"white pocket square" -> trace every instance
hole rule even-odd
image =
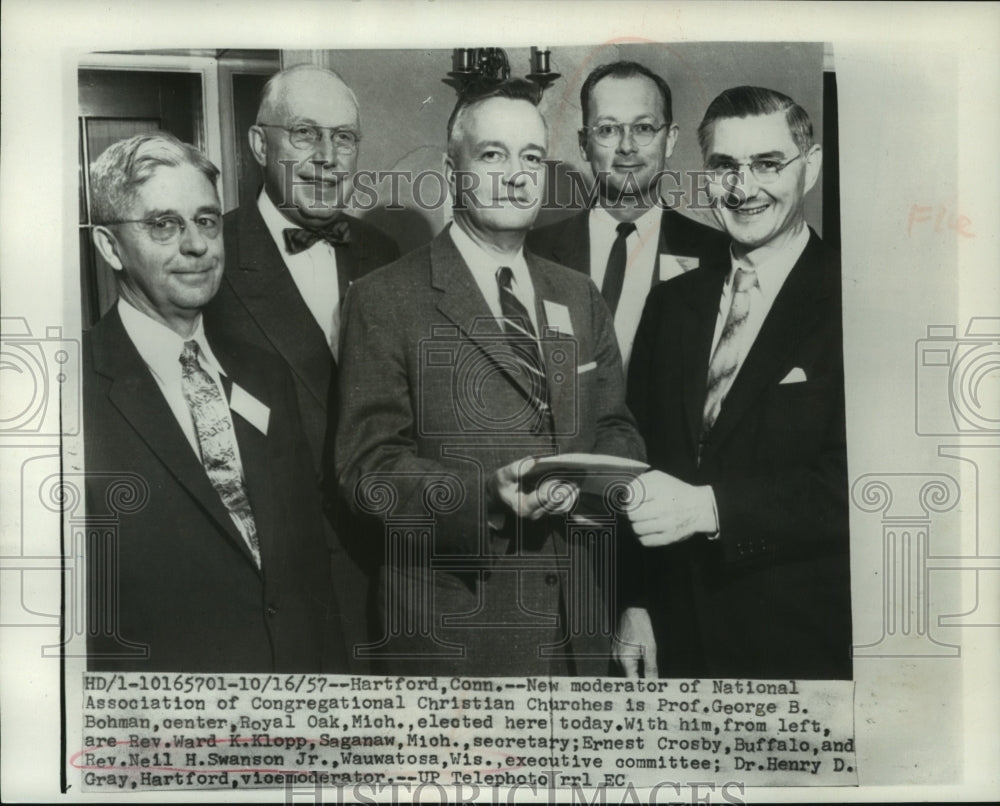
[[[792,384],[805,382],[807,379],[805,372],[801,367],[794,367],[780,382],[780,384]]]
[[[597,368],[597,361],[592,361],[586,364],[578,366],[577,373],[580,374],[591,371]]]

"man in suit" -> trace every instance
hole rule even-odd
[[[679,131],[672,119],[672,95],[667,81],[641,64],[626,60],[599,66],[587,76],[580,93],[584,127],[579,131],[580,156],[590,164],[596,181],[597,199],[592,207],[528,234],[528,247],[537,254],[590,275],[600,289],[612,313],[626,371],[646,296],[653,286],[698,266],[713,246],[717,249],[726,241],[716,229],[697,222],[668,207],[658,192],[667,161],[675,148]]]
[[[351,196],[361,134],[358,103],[353,92],[336,73],[311,65],[299,65],[273,75],[264,88],[255,124],[249,128],[249,143],[255,160],[262,167],[263,187],[256,199],[225,215],[226,268],[221,289],[206,311],[207,332],[237,338],[277,355],[291,372],[314,468],[320,474],[328,420],[336,422],[337,354],[341,304],[349,283],[400,256],[396,243],[375,227],[343,212]],[[344,627],[350,646],[367,640],[364,612],[368,584],[363,561],[344,550],[351,529],[333,508],[330,514],[338,529],[328,529],[334,576],[345,605]]]
[[[164,132],[135,136],[110,146],[91,167],[95,246],[115,272],[120,300],[84,337],[84,380],[87,514],[95,526],[122,509],[113,544],[89,546],[88,567],[92,627],[88,645],[91,668],[199,672],[344,671],[346,666],[327,560],[322,510],[290,380],[280,362],[250,346],[204,333],[202,311],[217,290],[223,274],[222,214],[216,188],[218,169],[193,147]]]
[[[623,614],[622,642],[643,648],[646,675],[781,678],[850,678],[852,669],[847,478],[839,262],[804,221],[804,197],[820,176],[822,153],[805,110],[784,94],[754,86],[723,91],[709,106],[698,132],[706,169],[712,172],[717,217],[733,241],[729,255],[653,290],[642,317],[629,376],[629,401],[645,439],[653,470],[635,482],[642,501],[629,515],[642,547],[642,569],[631,573],[630,582],[639,584],[643,599]],[[627,673],[638,672],[637,653],[621,648]]]
[[[620,359],[610,318],[596,288],[585,276],[531,255],[523,249],[524,236],[536,216],[543,191],[547,130],[536,107],[540,93],[536,85],[515,79],[484,93],[462,95],[449,121],[446,173],[455,200],[454,223],[426,246],[352,285],[345,304],[340,419],[335,466],[343,495],[357,510],[373,512],[379,500],[387,531],[397,533],[379,578],[390,632],[382,647],[385,671],[415,674],[513,675],[599,673],[607,668],[610,634],[581,636],[569,630],[581,613],[566,611],[580,600],[599,610],[598,596],[589,596],[590,564],[567,539],[567,513],[576,498],[565,490],[521,482],[536,457],[574,451],[640,458],[644,450],[625,404]],[[428,538],[427,516],[436,517]]]

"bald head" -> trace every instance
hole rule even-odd
[[[279,72],[269,79],[262,91],[257,117],[258,122],[268,123],[285,120],[298,114],[296,110],[321,97],[326,98],[329,102],[352,107],[356,115],[360,112],[355,94],[337,73],[314,65],[300,64]]]

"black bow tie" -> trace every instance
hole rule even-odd
[[[342,246],[350,243],[350,230],[349,221],[341,219],[320,230],[309,230],[298,228],[287,228],[283,230],[283,234],[286,247],[290,254],[297,254],[308,249],[321,239],[333,246]]]

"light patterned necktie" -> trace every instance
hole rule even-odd
[[[502,313],[501,323],[516,362],[529,379],[529,402],[535,414],[533,418],[533,430],[537,433],[552,429],[552,422],[548,399],[547,381],[536,334],[527,309],[512,289],[513,273],[511,267],[499,267],[496,273]]]
[[[714,425],[718,417],[724,400],[737,373],[743,342],[743,331],[749,315],[751,291],[759,286],[756,272],[737,268],[734,280],[734,290],[730,309],[718,344],[712,357],[709,367],[706,398],[703,411],[702,428],[702,443]]]
[[[248,497],[241,467],[237,458],[235,436],[227,404],[217,384],[199,363],[199,346],[195,340],[185,342],[180,360],[182,371],[182,391],[191,413],[201,454],[201,460],[210,481],[228,510],[238,523],[239,529],[259,568],[261,563],[256,525]]]

